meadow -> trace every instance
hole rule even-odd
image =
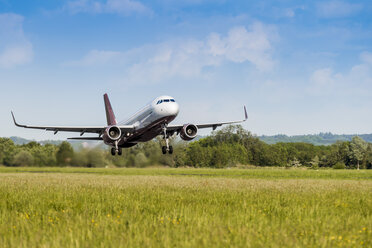
[[[132,169],[44,168],[0,167],[0,247],[372,247],[372,170],[338,170],[266,169],[168,169],[164,168]]]

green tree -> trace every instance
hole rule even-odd
[[[87,153],[87,157],[88,165],[86,166],[91,167],[101,167],[105,166],[105,162],[104,157],[102,151],[96,148],[94,149],[90,149]]]
[[[128,167],[135,167],[136,165],[135,160],[135,156],[134,154],[130,154],[126,157],[126,161],[125,166]]]
[[[187,143],[185,142],[178,142],[174,147],[173,159],[174,161],[174,167],[181,167],[185,166],[187,156],[186,155]]]
[[[12,140],[8,138],[0,138],[0,164],[2,164],[8,166],[12,165],[14,157],[15,156],[17,152],[17,148]]]
[[[71,144],[65,141],[59,145],[59,147],[56,156],[57,161],[58,165],[67,166],[65,165],[70,165],[74,154],[73,148],[72,148]]]
[[[357,136],[356,136],[354,137],[353,137],[351,142],[350,145],[349,156],[352,161],[356,162],[357,166],[358,171],[360,167],[360,161],[362,161],[364,157],[368,147],[368,143],[366,142],[361,138]]]
[[[366,168],[368,169],[372,169],[372,144],[370,143],[369,142],[368,147],[366,153]]]
[[[318,169],[319,167],[320,160],[318,156],[317,155],[311,160],[310,165],[311,163],[311,168],[314,169]]]
[[[30,152],[34,158],[34,164],[38,166],[55,166],[56,164],[56,156],[57,148],[55,145],[47,144],[43,146],[42,145],[38,145],[30,146],[26,145],[25,148],[27,148]]]
[[[72,166],[82,167],[86,167],[88,166],[88,162],[87,153],[86,149],[82,149],[74,153],[71,163]]]
[[[205,146],[207,147],[202,146],[202,141],[197,141],[189,144],[186,150],[187,157],[186,160],[186,165],[192,166],[195,167],[211,167],[212,153],[213,148],[210,146]]]
[[[135,156],[135,165],[138,167],[145,167],[147,165],[148,161],[148,160],[144,153],[141,152],[139,153]]]
[[[328,154],[327,155],[327,166],[330,167],[334,166],[336,163],[341,162],[345,164],[350,164],[349,154],[350,150],[350,142],[345,142],[339,141],[334,144],[330,146],[330,150]]]
[[[247,157],[245,148],[241,145],[236,143],[234,144],[228,144],[224,143],[219,145],[212,148],[212,152],[211,161],[209,161],[210,166],[219,168],[236,166],[238,164],[246,164]]]
[[[18,166],[32,166],[34,161],[34,159],[30,152],[29,152],[25,150],[22,150],[16,154],[13,161],[13,165]]]
[[[290,167],[298,167],[302,166],[301,162],[296,158],[293,159],[293,161],[292,159],[288,165]]]
[[[148,159],[148,163],[155,164],[159,164],[161,157],[164,157],[162,153],[161,152],[161,147],[163,143],[163,139],[161,137],[157,137],[157,138],[151,141],[144,143],[138,144],[141,145],[137,148],[140,148],[138,152],[143,152],[147,159]],[[170,142],[171,144],[174,143],[174,138],[172,137],[170,137]]]

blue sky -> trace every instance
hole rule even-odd
[[[246,104],[250,119],[243,126],[256,134],[309,134],[321,132],[348,133],[372,133],[372,3],[368,1],[284,1],[164,0],[145,1],[135,0],[86,0],[52,1],[43,0],[23,1],[0,0],[0,116],[0,136],[19,136],[35,139],[60,139],[74,135],[52,134],[36,130],[25,130],[13,127],[10,116],[10,110],[14,110],[18,121],[38,125],[105,125],[105,118],[102,95],[108,92],[118,120],[124,119],[155,97],[164,94],[174,96],[181,106],[181,111],[175,123],[196,123],[239,119],[243,117],[242,106]]]

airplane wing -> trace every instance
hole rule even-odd
[[[81,137],[84,133],[96,133],[101,135],[105,130],[108,127],[104,126],[53,126],[35,126],[23,125],[16,122],[13,112],[11,112],[13,119],[15,125],[19,127],[26,128],[35,129],[39,129],[49,131],[54,131],[54,134],[61,131],[62,132],[79,132]],[[134,131],[134,129],[135,129],[133,125],[121,125],[117,127],[120,128],[123,133],[128,132],[130,133]]]
[[[68,138],[66,139],[73,140],[84,140],[97,141],[101,141],[104,139],[101,137],[70,137],[72,138]]]
[[[194,124],[196,125],[198,129],[207,128],[211,128],[214,130],[218,127],[223,125],[240,123],[245,122],[248,118],[248,117],[245,105],[244,108],[244,118],[243,120],[224,122],[213,123],[201,124]],[[168,125],[166,130],[170,132],[175,131],[179,132],[184,125]]]

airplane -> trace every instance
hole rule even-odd
[[[104,102],[107,122],[107,126],[30,126],[17,123],[12,110],[11,112],[14,123],[17,127],[36,129],[40,129],[48,131],[54,131],[54,135],[60,132],[76,132],[80,133],[80,137],[67,138],[73,140],[96,140],[103,141],[106,145],[111,146],[111,153],[114,157],[117,154],[122,156],[122,148],[126,148],[131,147],[140,142],[146,142],[151,140],[157,136],[162,135],[166,145],[162,147],[162,154],[173,153],[173,148],[169,143],[169,137],[175,133],[181,137],[184,141],[190,141],[196,137],[199,129],[210,128],[214,130],[218,127],[227,124],[232,124],[245,122],[248,118],[245,105],[244,108],[244,119],[237,121],[221,122],[205,124],[193,124],[189,123],[180,125],[169,125],[177,116],[179,112],[179,105],[172,96],[161,96],[156,98],[125,121],[121,122],[117,122],[108,95],[104,93]],[[81,137],[86,133],[93,133],[98,134],[98,137]]]

